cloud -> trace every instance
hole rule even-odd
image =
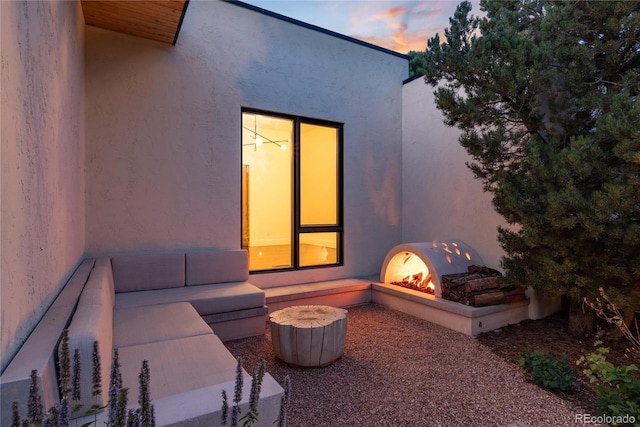
[[[405,53],[411,50],[424,50],[428,39],[443,29],[446,25],[449,12],[442,6],[453,7],[450,12],[452,16],[456,4],[451,2],[421,1],[415,1],[393,2],[392,8],[387,2],[368,2],[352,9],[350,15],[354,30],[351,36],[395,51]]]
[[[357,2],[351,9],[349,15],[353,31],[350,35],[355,38],[403,53],[413,50],[424,50],[427,45],[427,40],[445,27],[448,22],[447,17],[453,14],[456,6],[456,2],[447,2],[423,0],[419,1],[367,2]]]

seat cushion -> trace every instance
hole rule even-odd
[[[186,286],[232,282],[240,282],[247,281],[249,277],[248,268],[248,253],[244,250],[229,250],[225,251],[211,251],[186,253]]]
[[[112,264],[114,284],[116,293],[181,287],[185,286],[185,258],[184,254],[147,254],[143,255],[116,256],[112,258]]]
[[[185,302],[177,303],[118,309],[114,310],[113,327],[113,348],[152,343],[167,340],[201,335],[212,334],[212,330],[196,311],[191,304]]]
[[[203,335],[140,345],[119,348],[119,358],[122,368],[123,387],[130,389],[130,396],[136,396],[139,389],[138,378],[143,360],[147,360],[149,364],[150,376],[150,394],[152,399],[156,399],[225,382],[234,380],[237,365],[237,361],[225,347],[218,337],[213,334]]]
[[[201,316],[247,309],[263,307],[265,303],[265,295],[264,291],[247,282],[235,282],[210,285],[190,286],[186,287],[138,292],[132,292],[116,294],[116,309],[127,308],[170,303],[183,301],[191,303],[196,310]]]

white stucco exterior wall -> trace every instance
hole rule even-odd
[[[501,216],[496,213],[491,202],[491,194],[483,191],[481,182],[475,179],[465,163],[472,160],[458,141],[460,130],[448,127],[443,123],[444,117],[436,107],[432,87],[426,84],[423,78],[418,78],[404,85],[403,92],[403,232],[403,242],[418,242],[445,239],[461,240],[470,245],[476,250],[487,266],[498,268],[503,252],[497,240],[497,226],[507,226]]]
[[[190,2],[176,47],[172,47],[93,28],[86,29],[87,151],[87,248],[90,254],[138,251],[163,251],[206,247],[239,248],[241,243],[241,110],[243,106],[344,123],[344,266],[295,272],[254,275],[252,282],[262,287],[378,273],[385,253],[401,240],[402,82],[408,71],[407,60],[224,2]]]
[[[0,371],[4,369],[57,295],[81,258],[84,250],[84,125],[83,44],[84,22],[79,2],[28,1],[24,2],[2,1],[0,5],[1,21],[1,130],[1,246],[0,255],[1,349]]]

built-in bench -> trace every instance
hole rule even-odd
[[[59,401],[56,368],[56,355],[63,329],[68,329],[70,352],[79,351],[81,362],[81,405],[86,408],[106,405],[113,349],[118,348],[124,388],[138,391],[138,376],[143,360],[148,360],[151,372],[150,393],[155,403],[157,425],[212,425],[219,422],[222,405],[221,392],[224,388],[230,396],[234,391],[237,361],[223,344],[219,332],[226,340],[264,333],[266,309],[264,292],[248,282],[248,262],[245,250],[166,254],[124,255],[87,261],[82,264],[9,367],[2,376],[2,423],[10,423],[12,401],[27,403],[31,369],[38,369],[45,409]],[[262,418],[256,425],[269,425],[278,417],[279,403],[283,390],[269,374],[265,374],[258,408]],[[102,395],[92,396],[92,356],[94,342],[98,342],[101,358]],[[250,389],[251,377],[244,371],[245,391]],[[135,406],[136,398],[130,398],[130,406]],[[99,424],[106,415],[102,412],[98,418]],[[244,406],[248,405],[248,394],[243,401]],[[21,413],[26,415],[26,407],[21,407]]]
[[[114,278],[116,308],[128,308],[162,304],[180,301],[190,302],[198,313],[209,325],[220,339],[224,341],[263,334],[266,311],[264,291],[249,283],[247,252],[243,250],[226,250],[224,251],[205,251],[174,254],[157,254],[114,256],[111,260]]]

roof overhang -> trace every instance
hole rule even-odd
[[[190,0],[152,0],[148,1],[136,0],[81,0],[86,25],[93,26],[160,42],[175,45],[188,4]]]

